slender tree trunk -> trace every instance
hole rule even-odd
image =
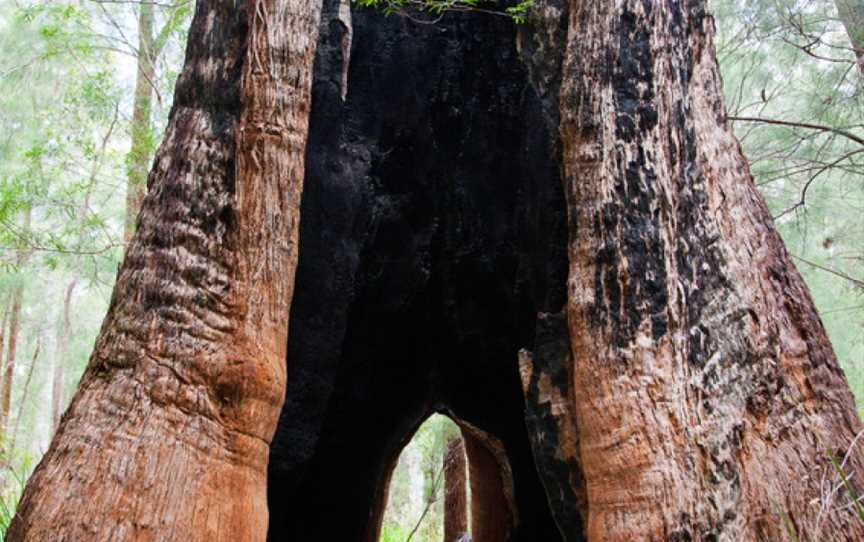
[[[10,440],[10,448],[13,449],[16,447],[18,440],[21,420],[23,416],[28,397],[33,375],[41,353],[42,345],[42,334],[37,332],[36,343],[32,359],[27,371],[27,375],[22,388],[20,400],[18,402],[18,411],[15,418],[15,424],[14,431],[11,432],[12,436]]]
[[[11,407],[11,398],[13,390],[15,365],[17,357],[17,350],[20,327],[20,319],[22,306],[23,286],[17,283],[12,293],[12,300],[9,320],[8,335],[8,348],[6,356],[2,386],[0,390],[0,437],[2,441],[0,445],[3,449],[7,449],[11,437],[8,432]]]
[[[56,431],[60,421],[66,401],[64,396],[65,382],[65,365],[67,361],[72,332],[71,312],[74,292],[78,283],[78,278],[74,277],[69,283],[65,290],[61,324],[57,339],[57,345],[52,378],[51,403],[51,409],[52,431]]]
[[[14,381],[14,375],[20,327],[20,321],[23,299],[24,287],[19,281],[12,289],[8,334],[8,346],[3,374],[2,386],[0,386],[0,440],[0,447],[6,449],[10,441],[8,433],[11,403]],[[28,247],[17,249],[16,260],[16,265],[19,270],[23,268],[27,262],[30,252]],[[24,231],[29,232],[31,226],[32,210],[29,206],[24,213]]]
[[[417,520],[405,540],[405,542],[410,542],[414,539],[414,535],[417,534],[423,524],[425,519],[439,498],[439,489],[444,475],[443,468],[441,464],[441,469],[437,471],[434,467],[423,471],[425,497],[422,510]],[[425,538],[428,538],[428,523],[426,529],[427,533]]]
[[[835,0],[835,4],[837,8],[840,19],[844,26],[856,56],[859,73],[864,74],[864,0]]]
[[[570,220],[569,324],[573,361],[573,382],[581,461],[586,484],[589,540],[769,540],[798,539],[841,540],[864,539],[864,524],[855,518],[842,489],[833,506],[823,511],[821,533],[809,531],[820,512],[825,479],[837,479],[825,452],[845,456],[861,426],[848,387],[807,290],[776,231],[736,141],[726,123],[713,41],[714,26],[702,0],[623,0],[616,2],[572,2],[561,99],[563,156]],[[859,447],[848,457],[855,487],[864,488],[864,461]]]
[[[4,359],[7,327],[9,314],[9,307],[8,303],[9,299],[5,295],[2,301],[2,318],[0,318],[0,368],[5,368]],[[5,380],[4,375],[5,371],[0,371],[0,396],[2,396],[2,391],[3,381]]]
[[[406,516],[409,517],[416,517],[422,512],[424,497],[424,480],[421,461],[421,453],[416,447],[406,448],[406,461],[408,465],[409,492],[409,499]]]
[[[308,119],[311,72],[321,3],[292,0],[224,1],[198,2],[166,136],[155,161],[137,229],[119,272],[109,311],[85,374],[46,454],[29,481],[7,535],[7,541],[112,540],[263,541],[267,532],[266,469],[269,447],[284,395],[287,328],[296,259],[299,202]]]
[[[467,474],[467,465],[465,453],[464,441],[460,438],[454,438],[447,443],[444,460],[444,542],[459,542],[468,531],[466,480]]]
[[[139,4],[138,31],[138,49],[136,79],[133,103],[133,111],[131,129],[131,148],[127,158],[126,220],[124,235],[125,244],[128,245],[135,230],[135,225],[146,190],[146,184],[151,155],[152,141],[151,115],[153,95],[153,86],[156,80],[154,45],[154,5],[144,2]]]

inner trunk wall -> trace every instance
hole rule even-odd
[[[566,213],[554,132],[515,49],[515,25],[502,18],[476,14],[449,14],[437,25],[427,26],[365,10],[354,10],[347,99],[341,99],[344,25],[337,17],[339,1],[326,0],[316,64],[301,220],[300,255],[290,321],[287,398],[271,450],[268,484],[271,541],[364,540],[374,505],[375,490],[385,476],[388,459],[399,452],[406,438],[432,411],[443,410],[494,435],[504,444],[513,473],[520,522],[513,540],[560,541],[533,460],[524,422],[524,403],[518,369],[517,350],[533,346],[537,312],[557,312],[564,306],[567,271]]]

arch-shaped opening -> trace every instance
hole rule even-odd
[[[529,82],[529,72],[516,50],[517,27],[504,19],[467,13],[450,15],[434,27],[355,8],[346,89],[343,70],[348,60],[346,20],[339,17],[340,0],[325,0],[315,73],[300,227],[300,255],[291,310],[286,401],[271,449],[268,477],[271,542],[341,541],[378,542],[378,528],[386,503],[386,479],[411,435],[432,412],[445,413],[485,443],[474,451],[488,453],[494,439],[494,461],[504,458],[512,474],[512,528],[506,528],[508,541],[562,541],[535,463],[525,421],[525,397],[519,372],[519,350],[533,349],[539,313],[558,313],[564,305],[567,270],[567,216],[559,168],[556,119]]]
[[[463,525],[461,537],[469,532],[468,518],[469,514],[467,497],[468,491],[465,453],[459,428],[450,418],[440,415],[432,415],[424,421],[400,453],[397,461],[389,471],[382,483],[386,488],[386,504],[381,521],[380,542],[404,541],[411,537],[418,542],[429,540],[439,542],[444,539],[444,516],[449,513],[459,515]],[[448,494],[447,488],[453,489],[453,485],[462,485],[455,490],[463,496],[461,509],[446,509],[444,501]],[[461,475],[461,480],[454,482],[454,466]]]
[[[511,539],[519,521],[518,509],[515,500],[513,472],[503,443],[492,435],[461,420],[453,420],[445,414],[433,414],[424,421],[401,451],[397,460],[390,463],[380,483],[385,499],[372,522],[368,539],[377,542],[402,542],[409,539],[421,542],[467,542],[473,539],[489,542],[503,542]]]

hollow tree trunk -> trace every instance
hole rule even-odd
[[[454,438],[447,443],[444,460],[444,542],[459,542],[468,531],[466,481],[467,469],[464,442],[461,438]]]
[[[128,245],[131,240],[146,188],[147,176],[151,153],[151,115],[153,95],[153,86],[156,80],[153,27],[154,27],[154,7],[153,3],[141,2],[138,7],[138,43],[137,66],[130,136],[131,146],[127,159],[127,184],[124,241]]]
[[[46,454],[27,486],[7,536],[8,541],[107,540],[264,541],[267,527],[266,472],[268,449],[284,394],[288,309],[293,291],[299,201],[308,118],[310,77],[321,3],[292,0],[198,2],[166,137],[157,155],[136,231],[120,270],[109,310],[86,372]]]
[[[587,491],[589,540],[782,540],[794,529],[801,540],[816,538],[809,530],[818,516],[822,477],[836,479],[824,453],[845,454],[861,426],[851,395],[805,285],[792,264],[726,121],[713,42],[714,26],[702,0],[624,0],[616,2],[572,2],[561,99],[564,174],[570,217],[570,268],[568,310],[580,455]],[[825,511],[818,540],[864,539],[864,524],[854,520],[851,509]],[[859,447],[848,461],[858,488],[864,487],[864,464]],[[837,502],[848,503],[848,496],[837,495]]]
[[[78,278],[74,277],[65,288],[61,324],[57,339],[57,344],[52,377],[51,404],[51,411],[52,431],[58,427],[66,400],[64,395],[65,381],[65,370],[72,333],[71,312],[74,292],[78,283]]]
[[[835,4],[837,8],[839,17],[846,31],[856,57],[859,73],[864,74],[864,0],[835,0]]]

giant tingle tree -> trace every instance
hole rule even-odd
[[[845,490],[864,487],[864,456],[852,445],[861,428],[850,392],[805,287],[785,251],[726,122],[713,46],[713,23],[702,0],[545,1],[518,36],[503,23],[447,26],[452,35],[472,38],[464,46],[433,31],[413,39],[397,24],[366,15],[354,21],[337,0],[326,0],[318,40],[320,5],[292,0],[198,3],[166,140],[157,156],[136,233],[119,275],[112,304],[86,374],[49,450],[26,488],[9,540],[263,540],[267,535],[266,484],[272,510],[291,503],[270,521],[272,540],[376,539],[388,471],[411,431],[430,410],[444,411],[491,442],[503,489],[494,496],[508,511],[508,523],[495,537],[532,540],[551,516],[561,540],[772,540],[809,537],[811,518],[819,515],[822,539],[859,539],[864,535]],[[421,74],[399,74],[400,88],[376,89],[391,73],[377,58],[421,59],[427,43],[443,45]],[[379,420],[369,417],[368,438],[340,451],[365,412],[394,417],[377,447]],[[288,397],[265,471],[285,388],[286,345],[298,244],[301,262],[291,314]],[[549,183],[549,164],[519,170],[522,148],[541,148],[563,176]],[[843,461],[848,481],[821,512],[824,479],[837,480],[829,456]],[[455,85],[425,74],[460,75],[455,59],[493,61],[469,68],[478,75]],[[517,362],[524,387],[515,404],[484,404],[484,396],[518,385]],[[307,122],[312,116],[302,223],[312,226],[297,236]],[[381,394],[375,386],[390,379],[419,397]],[[310,114],[309,92],[316,41],[319,89]],[[456,152],[443,140],[478,125]],[[537,476],[545,488],[549,508],[530,497]],[[488,179],[482,169],[495,167],[483,150],[509,165]],[[506,46],[483,50],[484,41],[519,45],[518,61]],[[529,469],[518,442],[523,437],[534,445]],[[554,262],[562,256],[570,263],[566,287]],[[555,219],[568,216],[559,255]],[[392,356],[397,363],[377,374],[373,360]],[[435,99],[427,112],[414,107],[425,91]],[[502,133],[498,150],[477,140]],[[428,181],[443,168],[450,185]],[[420,155],[453,151],[452,160]],[[364,39],[383,43],[371,53]],[[412,365],[396,355],[425,360]]]
[[[314,2],[257,0],[248,2],[199,2],[166,136],[156,157],[136,232],[118,274],[110,308],[82,381],[46,455],[28,483],[8,535],[8,540],[260,540],[266,531],[266,470],[268,450],[284,393],[288,309],[292,294],[311,71],[319,14]]]

